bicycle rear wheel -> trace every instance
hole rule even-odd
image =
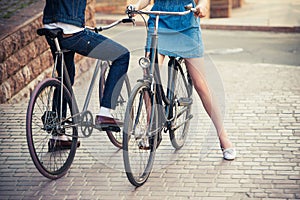
[[[115,110],[112,110],[112,115],[116,118],[123,122],[125,117],[126,106],[127,104],[131,89],[129,80],[127,75],[125,75],[125,79],[120,93],[118,97],[116,106]],[[122,148],[122,131],[123,127],[121,125],[121,130],[120,132],[116,132],[108,130],[106,132],[112,144],[119,148]],[[107,64],[102,72],[102,73],[100,77],[99,91],[100,99],[102,99],[105,86],[105,81],[107,77],[108,71],[108,66],[109,68],[108,62],[105,62],[101,64]]]
[[[191,113],[192,97],[192,81],[189,76],[187,69],[182,67],[185,64],[183,63],[180,64],[176,62],[174,62],[170,65],[177,65],[178,72],[176,80],[172,80],[175,82],[175,89],[173,98],[172,111],[172,115],[177,114],[177,117],[172,122],[172,127],[169,131],[169,134],[172,145],[175,149],[180,149],[184,145],[189,127],[190,121],[192,117]],[[171,66],[169,67],[175,67]]]
[[[73,162],[77,146],[77,136],[78,134],[76,126],[76,119],[72,117],[75,113],[72,104],[72,97],[68,90],[64,86],[63,94],[64,110],[63,115],[65,119],[60,119],[60,100],[61,82],[58,80],[50,77],[39,84],[34,91],[30,99],[27,111],[26,122],[26,134],[29,151],[34,164],[40,173],[44,176],[50,179],[57,179],[65,175]],[[62,141],[62,137],[66,136],[67,134],[73,137],[67,137],[69,140]],[[67,146],[61,143],[67,144],[71,148],[63,148]]]
[[[124,125],[123,136],[123,156],[125,169],[127,177],[131,184],[138,187],[144,184],[148,178],[151,172],[154,160],[156,150],[157,138],[157,110],[154,102],[151,97],[150,88],[148,84],[139,82],[133,90],[130,97],[126,110]]]

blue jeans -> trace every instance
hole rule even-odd
[[[125,75],[128,69],[130,54],[128,49],[117,43],[109,39],[104,36],[85,29],[85,30],[74,34],[70,37],[64,38],[61,36],[58,38],[60,43],[61,48],[69,50],[68,52],[64,53],[64,59],[70,78],[71,84],[74,85],[75,69],[74,57],[75,53],[85,56],[102,60],[107,60],[112,61],[112,65],[110,67],[109,73],[107,77],[104,94],[100,105],[108,108],[115,109],[118,95],[119,95],[124,81]],[[55,57],[56,48],[54,43],[51,39],[47,38],[48,43],[50,46],[53,57]]]

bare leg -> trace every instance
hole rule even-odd
[[[215,98],[214,97],[212,92],[210,91],[208,83],[205,76],[204,69],[204,58],[188,58],[190,59],[185,59],[186,65],[187,67],[193,82],[194,86],[198,94],[207,113],[212,120],[217,132],[221,147],[225,149],[230,148],[232,148],[232,143],[231,143],[225,130],[223,125],[223,121],[220,110]]]

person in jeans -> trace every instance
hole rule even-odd
[[[64,34],[58,36],[58,38],[61,48],[70,51],[64,52],[64,59],[70,78],[71,84],[74,85],[75,69],[74,56],[76,52],[81,55],[97,59],[112,61],[107,78],[100,110],[95,119],[95,123],[100,126],[104,124],[112,126],[116,126],[120,122],[116,119],[114,119],[110,112],[111,109],[115,109],[118,94],[119,94],[124,80],[124,76],[127,72],[129,63],[130,54],[127,48],[102,35],[89,30],[85,29],[85,18],[86,0],[74,0],[70,2],[62,0],[46,0],[46,2],[43,13],[43,20],[44,28],[52,29],[61,28]],[[55,58],[56,47],[53,40],[47,37],[47,41],[50,47],[53,57]]]
[[[200,24],[200,18],[205,17],[207,10],[207,0],[201,0],[197,1],[191,0],[155,0],[152,9],[154,11],[161,11],[178,12],[185,11],[185,5],[191,5],[196,8],[196,12],[183,16],[161,15],[159,19],[159,25],[158,29],[159,37],[158,42],[159,64],[162,64],[165,56],[181,57],[185,59],[185,62],[192,79],[195,88],[199,96],[208,115],[210,116],[217,131],[224,159],[229,160],[234,160],[236,156],[236,152],[224,128],[222,120],[221,113],[213,95],[208,86],[204,71],[203,45],[202,40]],[[146,55],[149,55],[151,44],[151,33],[153,32],[155,24],[155,16],[150,15],[148,22],[148,34],[146,46]],[[134,5],[130,5],[126,8],[130,11],[135,9],[139,10],[144,8],[149,5],[150,0],[140,0]]]

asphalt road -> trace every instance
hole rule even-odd
[[[285,65],[289,65],[300,66],[300,34],[263,32],[237,31],[204,30],[202,30],[203,38],[205,49],[205,53],[210,54],[214,61],[229,61],[251,63],[263,63]],[[120,25],[119,26],[101,33],[118,41],[128,48],[132,51],[138,51],[142,52],[145,42],[145,27],[136,26],[136,27]]]
[[[226,60],[227,61],[232,61],[252,63],[265,63],[285,65],[293,65],[300,66],[300,34],[287,34],[283,33],[261,32],[233,31],[223,31],[203,30],[203,37],[206,48],[206,52],[212,55],[213,58],[218,61]]]

